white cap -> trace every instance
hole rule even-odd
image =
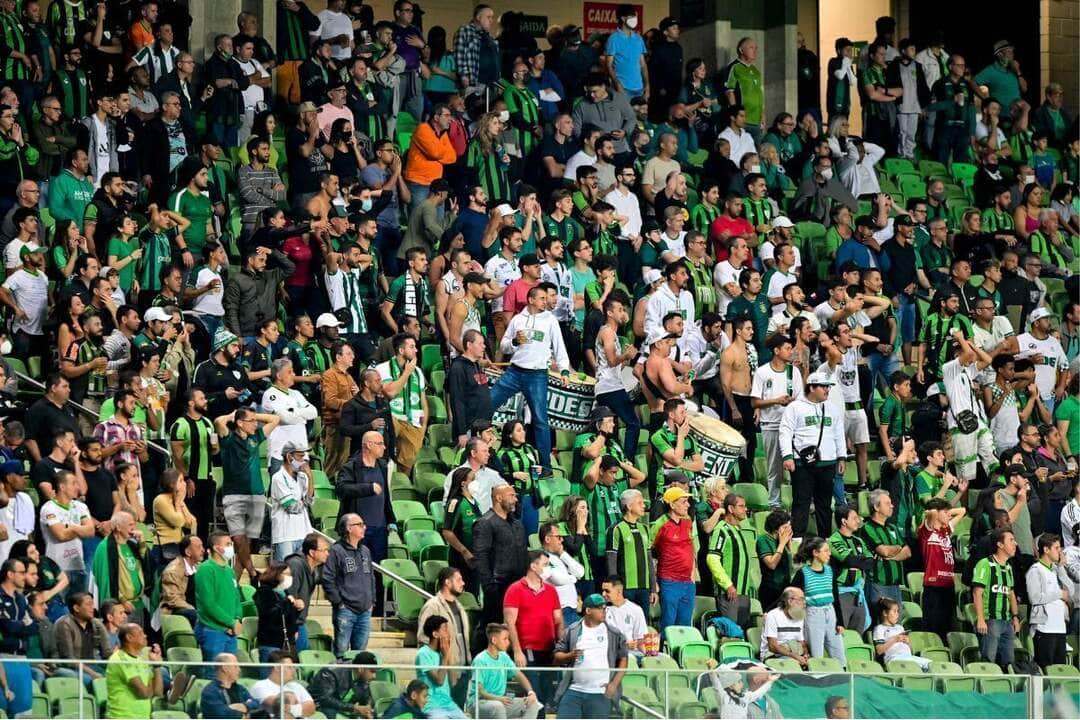
[[[99,274],[100,277],[105,278],[109,275],[109,273],[115,270],[110,266],[106,265],[101,267]]]
[[[332,313],[326,312],[319,315],[316,321],[316,328],[329,327],[336,327],[341,328],[345,325]]]
[[[154,321],[170,322],[172,318],[170,314],[166,312],[163,308],[154,306],[146,310],[143,316],[143,320],[148,323]]]
[[[813,385],[826,386],[831,386],[835,384],[832,372],[819,370],[809,375],[806,381],[807,386]]]
[[[643,278],[646,285],[650,286],[662,279],[662,274],[660,270],[655,268],[650,268],[643,273]]]
[[[499,205],[495,208],[498,213],[500,217],[504,217],[515,214],[517,210],[507,203],[504,203]]]
[[[1040,319],[1053,317],[1053,313],[1049,308],[1043,307],[1038,307],[1028,315],[1028,323],[1030,324]]]
[[[774,218],[771,224],[772,229],[783,228],[789,228],[794,227],[794,223],[787,217],[782,215]]]
[[[938,382],[932,384],[927,387],[926,392],[926,398],[928,399],[944,392],[943,382]]]
[[[668,332],[660,328],[651,331],[646,338],[645,345],[650,347],[655,343],[661,340],[674,337]]]

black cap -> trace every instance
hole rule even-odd
[[[1027,470],[1023,464],[1017,463],[1009,465],[1005,469],[1005,476],[1010,477],[1014,475],[1026,476]]]
[[[604,405],[597,405],[594,406],[590,415],[590,421],[596,422],[609,417],[616,417],[616,413],[608,407]]]
[[[853,261],[849,260],[839,267],[839,274],[842,275],[849,272],[857,272],[862,269]]]
[[[907,214],[903,214],[897,216],[894,220],[894,225],[914,226],[915,224],[911,217]]]
[[[648,101],[644,97],[640,96],[635,96],[630,101],[630,105],[633,106],[647,105]]]
[[[659,29],[661,32],[665,31],[672,26],[678,26],[680,22],[676,18],[669,16],[662,19],[659,24]]]
[[[523,254],[519,259],[519,267],[522,268],[529,266],[539,265],[540,262],[536,254],[532,253]]]
[[[867,215],[861,215],[856,218],[855,223],[855,227],[863,227],[876,228],[876,224],[874,220],[871,216]]]
[[[641,228],[641,234],[646,235],[654,231],[657,231],[661,229],[660,224],[654,219],[648,219],[643,222]]]
[[[346,87],[346,83],[339,77],[334,77],[327,83],[326,88],[327,92]]]

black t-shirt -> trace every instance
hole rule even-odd
[[[329,170],[326,160],[319,149],[325,142],[325,138],[319,137],[311,154],[305,158],[301,153],[299,148],[307,142],[308,133],[293,126],[286,132],[286,150],[288,162],[291,194],[296,195],[316,192],[319,188],[317,178],[318,174]]]
[[[553,135],[547,134],[541,142],[539,156],[542,158],[551,156],[557,163],[565,165],[569,159],[581,149],[576,139],[568,138],[561,144],[555,141]]]
[[[70,430],[78,437],[80,433],[74,412],[66,406],[62,408],[58,408],[46,398],[41,398],[32,405],[27,412],[25,426],[26,438],[36,441],[40,455],[44,456],[51,452],[53,436],[60,430]]]
[[[895,242],[884,243],[883,249],[890,261],[891,265],[889,273],[883,275],[886,286],[886,292],[893,295],[902,294],[907,286],[917,281],[916,270],[916,252],[911,242],[902,247]]]
[[[41,484],[47,482],[51,484],[54,491],[56,490],[55,476],[61,471],[65,470],[70,471],[74,471],[74,467],[69,463],[58,463],[47,456],[44,457],[32,467],[30,474],[30,478],[33,485],[38,491],[41,498],[45,497],[40,488]]]
[[[112,493],[118,489],[117,481],[114,475],[100,465],[97,469],[90,471],[83,469],[83,473],[87,486],[85,501],[91,515],[96,521],[102,522],[107,521],[111,518],[114,508]]]

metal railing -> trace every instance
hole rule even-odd
[[[691,718],[708,713],[745,717],[750,703],[763,703],[770,717],[815,718],[829,717],[827,707],[834,707],[837,717],[846,703],[847,717],[903,717],[926,719],[942,715],[975,718],[1074,718],[1080,716],[1080,677],[1063,678],[996,675],[897,673],[858,675],[847,673],[776,672],[761,665],[736,668],[732,665],[696,670],[641,667],[634,660],[615,689],[621,696],[611,715],[620,709],[651,718]],[[37,660],[5,656],[9,682],[17,698],[7,706],[25,717],[109,717],[107,685],[86,683],[89,668],[104,676],[108,661]],[[145,665],[151,678],[160,666],[167,692],[152,699],[154,710],[179,710],[194,718],[199,711],[209,720],[200,703],[205,683],[186,681],[171,706],[166,703],[168,687],[182,669],[189,677],[212,678],[223,664],[176,656],[152,662],[144,650],[138,664]],[[418,672],[417,665],[380,663],[372,667],[339,662],[331,667],[374,670],[374,680],[369,684],[374,712],[380,717]],[[270,663],[236,662],[245,687],[272,674],[278,684],[296,677],[313,689],[317,711],[328,699],[312,679],[327,663],[306,662]],[[520,668],[541,703],[557,706],[558,689],[589,678],[575,678],[576,667]],[[446,688],[468,717],[477,718],[484,712],[473,666],[447,665],[429,669],[457,675]],[[39,690],[19,668],[28,664],[35,675],[48,665],[53,679],[64,675],[79,682],[46,680]],[[261,704],[270,717],[292,719],[291,702],[273,702],[274,694]],[[508,671],[506,694],[496,697],[524,696],[525,685],[516,680],[517,667]],[[962,678],[968,682],[963,689],[947,688],[948,681]],[[988,685],[992,682],[1010,681],[1011,691]],[[612,678],[618,669],[594,668]]]

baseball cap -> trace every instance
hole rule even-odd
[[[318,316],[316,323],[316,328],[327,327],[335,327],[342,328],[344,326],[333,313],[325,312]]]
[[[99,274],[100,277],[104,278],[108,277],[111,273],[118,273],[118,270],[110,266],[106,265],[101,267]]]
[[[598,421],[610,417],[614,417],[617,415],[608,406],[600,404],[594,406],[590,415],[590,421]]]
[[[662,497],[665,504],[670,505],[683,498],[688,498],[692,496],[687,491],[677,487],[673,487],[666,489]]]
[[[659,24],[659,30],[662,32],[671,27],[679,25],[679,20],[673,17],[669,16],[662,19]]]
[[[23,463],[17,460],[8,460],[0,465],[0,475],[17,474],[21,475],[26,473],[25,471]]]
[[[295,452],[307,452],[308,448],[306,446],[296,442],[288,441],[282,446],[281,452],[283,457]]]
[[[669,469],[664,472],[664,485],[669,486],[675,484],[688,484],[689,479],[685,473],[678,469]]]
[[[171,315],[164,310],[163,308],[154,306],[146,310],[143,316],[143,321],[149,323],[149,322],[158,321],[167,322],[171,321]]]
[[[944,388],[942,382],[934,383],[927,387],[925,397],[928,399],[944,392]]]
[[[1028,319],[1029,323],[1033,323],[1038,320],[1045,318],[1053,318],[1053,313],[1049,308],[1043,307],[1038,307],[1029,314]]]
[[[298,111],[299,113],[312,112],[318,112],[319,110],[315,103],[310,101],[305,101],[300,104]]]
[[[641,228],[641,235],[644,236],[654,231],[657,231],[661,229],[660,224],[654,219],[648,219],[643,222]]]
[[[583,601],[583,608],[605,608],[607,604],[602,595],[598,593],[592,593],[585,597]]]
[[[790,228],[794,227],[794,224],[788,217],[780,215],[773,219],[771,225],[772,229],[783,228]]]
[[[1015,463],[1006,467],[1004,474],[1007,478],[1013,475],[1027,476],[1027,469],[1023,464]]]
[[[1002,39],[994,43],[993,48],[993,52],[996,56],[996,54],[1005,50],[1010,49],[1014,47],[1012,43],[1007,40]]]
[[[514,214],[518,211],[510,205],[506,203],[502,203],[495,208],[498,213],[500,217],[506,217]]]
[[[668,338],[672,338],[676,337],[662,329],[658,328],[652,330],[648,335],[645,342],[646,346],[650,346],[659,341]]]
[[[528,253],[523,255],[519,259],[519,267],[523,268],[527,266],[535,266],[541,263],[535,253]]]
[[[915,224],[913,220],[909,215],[905,214],[896,216],[894,220],[894,225],[914,226]]]
[[[31,243],[26,245],[20,249],[20,259],[24,258],[28,255],[43,252],[43,248],[37,244]]]
[[[644,283],[650,286],[663,278],[662,274],[660,270],[655,268],[650,268],[644,272],[643,277]]]
[[[835,384],[832,374],[826,371],[819,370],[813,373],[807,378],[806,385],[831,386]]]

